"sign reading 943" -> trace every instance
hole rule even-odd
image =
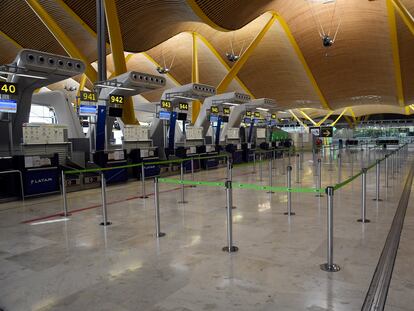
[[[165,100],[161,100],[161,108],[166,110],[170,110],[172,109],[172,105],[171,101]]]
[[[81,101],[90,102],[97,102],[98,98],[97,99],[97,94],[94,92],[81,91],[80,94],[80,99]]]
[[[124,96],[122,95],[110,95],[109,102],[111,104],[117,104],[122,105],[124,102]]]
[[[5,82],[0,82],[0,94],[15,95],[17,95],[18,89],[17,90],[17,85],[13,83]]]
[[[219,108],[216,106],[211,106],[210,111],[210,112],[214,114],[218,114],[219,112]]]

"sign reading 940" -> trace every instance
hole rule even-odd
[[[17,85],[13,83],[5,82],[0,82],[0,94],[15,95],[17,95],[18,89],[17,90]]]

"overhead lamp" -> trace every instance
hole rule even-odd
[[[39,79],[46,80],[47,78],[42,76],[30,75],[29,74],[17,73],[11,72],[0,70],[0,74],[14,75],[24,77]]]
[[[108,88],[122,90],[130,91],[134,91],[137,90],[133,88],[129,88],[118,86],[114,86],[101,84],[97,84],[94,86],[104,88]]]
[[[1,79],[6,80],[8,79],[6,77],[0,76]]]
[[[192,101],[196,101],[200,99],[196,98],[195,98],[184,96],[179,95],[175,95],[172,97],[176,98],[188,100]]]
[[[262,111],[268,112],[269,110],[270,109],[259,107],[258,107],[255,109]]]
[[[240,105],[236,103],[224,102],[223,105],[235,106],[239,106]]]

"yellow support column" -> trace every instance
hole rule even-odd
[[[309,117],[309,115],[307,115],[304,111],[300,110],[298,111],[308,120],[314,125],[316,126],[317,124],[314,120]]]
[[[86,83],[87,77],[84,73],[81,77],[79,84],[79,86],[77,94],[78,99],[76,103],[77,103],[78,107],[80,104],[80,92],[83,91]]]
[[[349,107],[345,108],[334,122],[329,125],[331,126],[335,126],[336,124],[348,109],[348,108]]]
[[[390,28],[390,33],[393,56],[396,87],[398,102],[400,106],[404,106],[404,96],[402,80],[401,67],[399,50],[398,37],[396,19],[394,5],[395,2],[392,0],[387,0],[386,4],[387,6],[389,26]]]
[[[124,47],[116,5],[115,0],[104,0],[105,10],[106,14],[106,18],[111,49],[114,65],[114,72],[116,76],[125,73],[127,70],[125,58],[124,53]],[[128,97],[125,101],[123,111],[122,119],[125,124],[137,124],[138,122],[135,116],[132,97]]]
[[[198,83],[199,81],[199,75],[198,56],[198,51],[197,38],[195,33],[193,31],[192,36],[192,83]],[[193,101],[192,104],[192,123],[193,125],[196,121],[198,116],[201,108],[201,102],[199,101]]]
[[[78,48],[73,42],[66,34],[66,33],[55,21],[49,14],[41,5],[37,0],[25,0],[28,5],[30,6],[33,11],[39,18],[48,29],[62,47],[63,47],[70,57],[76,58],[81,60],[85,63],[86,67],[85,73],[90,81],[93,83],[97,80],[97,75],[96,70],[92,67],[87,58]]]
[[[252,54],[255,49],[262,40],[265,35],[277,19],[277,15],[274,14],[259,33],[253,40],[250,44],[246,50],[232,67],[228,73],[223,79],[220,83],[217,88],[217,94],[224,93],[229,85],[247,61]]]
[[[289,110],[290,113],[296,121],[306,129],[309,127],[301,121],[292,110]]]
[[[333,111],[330,111],[325,117],[316,124],[317,126],[321,126],[333,113]]]
[[[400,0],[392,0],[392,2],[396,10],[400,15],[406,25],[409,29],[412,34],[414,35],[414,19],[410,12],[408,10],[403,4]]]

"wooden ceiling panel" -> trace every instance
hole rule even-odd
[[[275,22],[259,44],[238,75],[241,79],[253,93],[257,98],[264,97],[275,99],[277,103],[283,107],[320,107],[321,104],[311,84],[301,63],[297,57],[294,50],[279,23]]]
[[[21,47],[15,43],[9,38],[5,36],[0,32],[0,64],[8,64],[12,62],[15,58],[17,53],[21,50]]]
[[[67,55],[63,48],[58,44],[53,36],[27,4],[25,1],[19,0],[20,1],[12,0],[2,0],[0,3],[0,10],[1,14],[0,23],[0,30],[10,37],[20,45],[25,48],[33,49],[61,55]]]

